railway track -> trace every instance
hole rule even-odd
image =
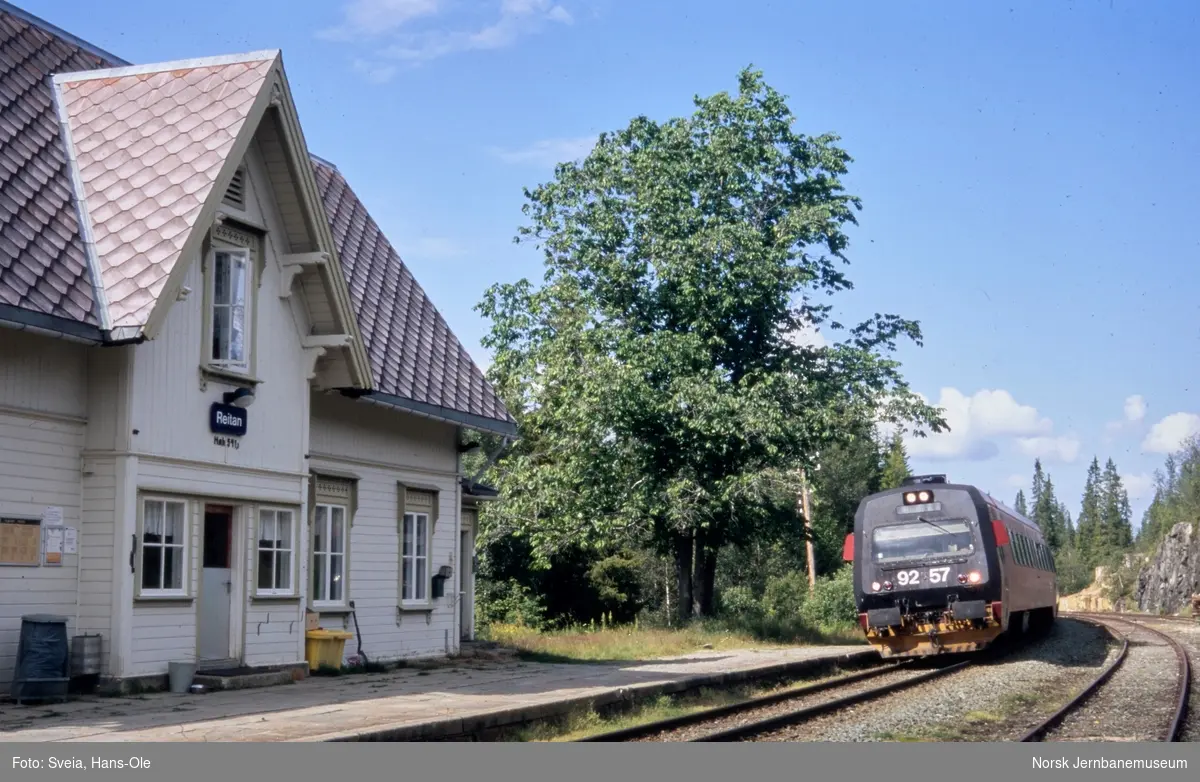
[[[1086,704],[1121,667],[1128,660],[1130,643],[1129,633],[1120,631],[1115,625],[1138,628],[1166,642],[1175,653],[1179,668],[1172,718],[1163,736],[1165,742],[1179,741],[1187,717],[1191,680],[1190,662],[1187,652],[1179,642],[1168,634],[1136,620],[1104,614],[1070,614],[1071,617],[1106,627],[1115,637],[1119,636],[1122,646],[1117,656],[1087,685],[1071,700],[1020,738],[1020,742],[1038,742],[1046,740],[1066,719]]]
[[[699,712],[588,737],[581,741],[602,742],[657,741],[711,742],[716,741],[737,741],[782,727],[798,723],[854,705],[877,699],[950,674],[976,663],[977,659],[935,665],[931,670],[917,665],[917,660],[905,660],[838,677],[822,682]],[[886,677],[890,680],[864,689],[858,686],[864,682]],[[807,702],[822,694],[835,696]],[[788,705],[797,701],[805,702],[797,708]]]

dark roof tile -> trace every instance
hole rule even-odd
[[[0,205],[0,280],[0,299],[6,304],[99,326],[95,312],[90,275],[75,213],[64,150],[49,80],[54,73],[86,70],[117,65],[4,11],[0,11]]]

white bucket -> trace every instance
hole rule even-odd
[[[168,666],[169,670],[169,689],[170,693],[184,694],[188,692],[196,672],[197,667],[196,663],[190,662],[170,662]]]

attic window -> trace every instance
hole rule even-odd
[[[224,196],[224,203],[240,210],[245,210],[245,168],[239,167],[236,171]]]

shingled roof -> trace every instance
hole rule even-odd
[[[87,333],[88,329],[71,328],[75,324],[98,329],[100,322],[96,311],[93,284],[80,231],[69,171],[49,77],[55,73],[114,67],[118,62],[0,6],[0,306],[39,314],[44,325],[57,324],[75,334]]]
[[[90,107],[80,103],[77,113],[59,118],[51,79],[54,75],[130,65],[0,0],[0,322],[100,343],[113,341],[99,314],[97,290],[131,281],[130,274],[106,281],[103,262],[95,272],[89,266],[63,133],[63,120],[79,135],[78,121]],[[367,398],[410,412],[513,435],[516,425],[490,385],[335,166],[314,157],[314,171],[375,381]],[[140,259],[128,259],[141,269],[136,276],[158,277]],[[86,196],[100,208],[105,195],[94,187]],[[105,172],[97,170],[84,188]]]

